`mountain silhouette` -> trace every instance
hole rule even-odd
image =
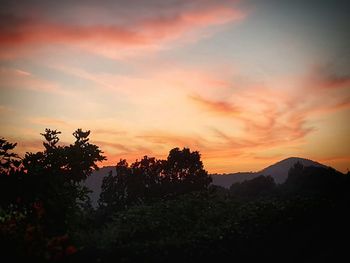
[[[258,173],[265,175],[270,175],[274,178],[275,182],[279,184],[285,182],[288,176],[288,172],[291,167],[295,165],[294,164],[298,162],[302,164],[304,166],[309,166],[322,167],[327,168],[328,166],[322,164],[315,161],[303,158],[295,157],[291,157],[286,159],[285,159],[265,168],[261,171]]]
[[[103,178],[109,174],[111,171],[114,175],[116,172],[115,166],[105,166],[96,171],[93,172],[91,176],[90,176],[85,180],[84,185],[89,188],[92,192],[89,194],[93,207],[97,207],[102,185]]]
[[[229,188],[233,183],[242,182],[246,180],[250,180],[261,175],[268,175],[272,176],[277,184],[281,184],[287,179],[289,170],[295,163],[300,162],[304,166],[329,167],[315,161],[303,158],[295,157],[289,157],[291,158],[284,159],[257,172],[242,172],[227,174],[212,174],[213,184],[227,188]]]
[[[241,182],[252,179],[261,175],[269,175],[273,177],[276,183],[280,184],[284,182],[287,178],[289,169],[296,163],[299,162],[305,166],[327,167],[327,166],[317,162],[308,159],[296,157],[289,157],[291,158],[284,159],[257,172],[242,172],[226,174],[211,174],[213,180],[212,184],[228,188],[234,183]],[[97,207],[97,202],[99,198],[101,191],[102,182],[104,177],[108,175],[109,172],[115,173],[115,166],[108,166],[101,168],[97,171],[94,171],[92,175],[88,177],[84,184],[86,186],[93,192],[90,195],[93,207]]]

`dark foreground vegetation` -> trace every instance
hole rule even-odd
[[[45,139],[43,152],[28,153],[21,159],[13,151],[16,145],[0,138],[0,235],[1,261],[6,262],[24,261],[83,262],[186,262],[215,261],[242,262],[255,261],[286,262],[335,262],[348,257],[350,186],[349,173],[345,175],[330,168],[296,165],[290,169],[287,181],[278,186],[270,176],[261,176],[245,182],[233,184],[229,190],[211,185],[211,178],[204,169],[198,152],[191,152],[188,148],[171,150],[166,160],[145,157],[129,165],[124,159],[116,165],[116,175],[110,174],[104,178],[98,209],[92,208],[88,196],[89,191],[82,183],[105,158],[99,147],[88,142],[89,133],[78,129],[74,134],[75,142],[68,146],[59,146],[58,131],[47,130],[43,135]]]

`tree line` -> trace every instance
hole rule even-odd
[[[319,262],[322,257],[315,255],[315,249],[324,245],[327,238],[335,240],[337,236],[329,229],[349,230],[344,212],[349,204],[350,177],[331,168],[315,167],[305,167],[298,163],[289,170],[287,181],[278,186],[270,176],[261,176],[231,186],[228,190],[211,184],[211,178],[204,168],[199,152],[187,148],[170,150],[168,157],[162,160],[146,156],[130,164],[122,158],[115,166],[115,173],[109,173],[103,180],[98,209],[93,208],[89,199],[89,191],[83,183],[106,157],[98,146],[89,142],[90,131],[76,130],[73,134],[75,140],[71,145],[59,145],[59,131],[46,129],[43,135],[43,150],[35,153],[26,153],[22,159],[14,152],[16,144],[0,138],[0,246],[4,252],[2,257],[20,260],[33,259],[39,261],[79,261],[106,262],[113,261],[132,262],[136,261],[163,262],[196,262],[209,259],[216,260],[234,257],[238,260],[265,258],[273,261],[277,253],[281,256],[288,251],[280,243],[291,246],[295,245],[295,252],[291,262],[307,259],[311,262]],[[337,241],[330,248],[324,248],[330,259],[339,251]],[[315,245],[308,246],[299,240],[310,239]],[[313,219],[318,222],[314,228],[308,227]],[[277,252],[270,247],[276,246]]]
[[[89,142],[90,131],[76,130],[73,134],[75,140],[73,144],[66,146],[59,145],[59,136],[61,132],[56,130],[46,129],[42,136],[44,137],[43,150],[36,153],[26,153],[22,159],[13,151],[17,143],[11,143],[4,139],[0,139],[0,208],[2,224],[1,230],[6,237],[16,233],[7,233],[10,222],[20,223],[24,220],[32,233],[30,236],[37,235],[38,246],[47,247],[46,243],[49,237],[67,240],[66,233],[87,213],[91,213],[92,209],[88,194],[89,190],[81,183],[90,175],[94,169],[98,169],[98,163],[107,159],[99,147]],[[111,215],[115,212],[133,206],[174,198],[180,195],[194,191],[200,191],[208,188],[211,180],[200,159],[200,154],[196,151],[192,152],[187,148],[181,149],[175,148],[170,151],[167,160],[159,160],[145,156],[140,160],[129,165],[126,160],[120,160],[116,166],[116,175],[110,174],[104,178],[99,203],[99,213],[106,217]],[[10,242],[3,240],[6,244],[12,244]],[[19,242],[15,237],[14,242]],[[40,253],[46,253],[43,249]]]

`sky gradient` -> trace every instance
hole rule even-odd
[[[91,141],[101,147],[108,159],[103,165],[113,165],[122,157],[131,162],[145,155],[165,158],[172,147],[188,147],[201,153],[205,167],[210,173],[221,172],[255,171],[284,158],[295,156],[309,158],[332,166],[345,173],[350,166],[350,8],[346,1],[275,1],[271,0],[241,1],[171,0],[89,1],[1,1],[0,26],[0,136],[18,144],[18,150],[22,155],[27,151],[36,151],[42,148],[41,132],[46,128],[62,130],[61,143],[73,142],[72,132],[78,128],[92,130]]]

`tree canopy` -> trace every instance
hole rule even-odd
[[[0,246],[3,250],[2,258],[20,262],[30,259],[36,262],[68,261],[121,262],[131,262],[147,260],[154,262],[205,261],[225,261],[234,259],[242,262],[264,260],[271,262],[283,260],[317,262],[334,260],[336,255],[347,251],[343,239],[349,235],[348,217],[350,176],[326,167],[306,167],[298,163],[290,169],[285,183],[277,186],[271,176],[262,176],[232,185],[230,190],[211,186],[211,178],[204,168],[199,152],[184,148],[173,148],[164,160],[146,156],[130,164],[123,158],[115,165],[115,172],[104,177],[98,208],[94,209],[89,205],[88,190],[83,183],[105,158],[99,147],[89,142],[90,131],[77,130],[73,133],[74,141],[71,145],[61,145],[59,139],[60,131],[47,129],[43,132],[43,150],[20,157],[14,152],[16,145],[0,138]]]
[[[132,205],[139,204],[149,203],[155,200],[171,198],[186,193],[203,190],[207,189],[211,182],[211,178],[203,168],[203,164],[200,159],[200,154],[196,151],[192,152],[187,148],[180,149],[176,147],[169,152],[167,160],[159,160],[145,156],[140,161],[136,160],[133,164],[129,165],[126,160],[121,160],[116,166],[116,175],[111,173],[103,180],[101,193],[99,203],[101,206],[108,207],[112,209],[119,209],[128,207]]]
[[[105,160],[101,150],[95,145],[89,143],[89,137],[90,131],[83,131],[79,129],[74,132],[75,141],[72,145],[64,146],[58,145],[60,131],[47,129],[42,135],[45,139],[43,143],[44,150],[34,153],[26,153],[23,159],[19,159],[17,155],[9,152],[15,148],[16,144],[11,144],[4,140],[0,141],[1,167],[0,183],[1,187],[1,207],[4,208],[15,205],[29,211],[40,207],[48,230],[54,232],[62,232],[65,227],[70,216],[78,210],[79,205],[83,204],[87,199],[87,189],[81,185],[82,180],[87,178],[97,166],[97,162]]]

